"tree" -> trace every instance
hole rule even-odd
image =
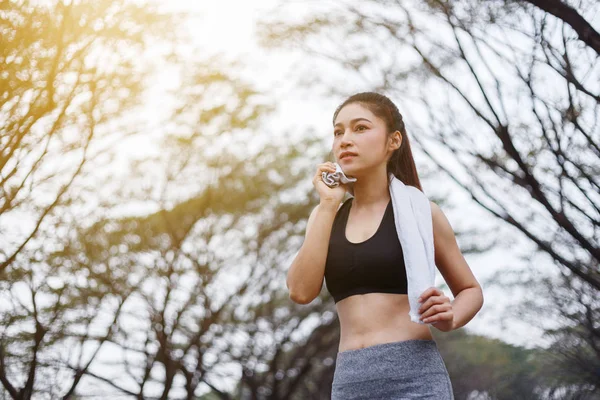
[[[93,168],[110,161],[112,145],[141,132],[121,121],[140,104],[145,82],[155,65],[141,62],[149,45],[176,38],[177,14],[163,15],[148,5],[137,5],[123,1],[68,2],[59,1],[45,2],[7,1],[0,4],[0,60],[2,67],[0,78],[0,234],[0,296],[1,300],[0,377],[4,395],[16,399],[26,399],[39,395],[47,398],[70,397],[98,351],[112,333],[109,322],[96,319],[96,312],[103,307],[111,308],[116,319],[130,293],[87,293],[84,299],[76,300],[81,288],[73,277],[61,277],[65,265],[50,265],[45,255],[60,248],[67,240],[69,233],[64,220],[76,215],[65,211],[73,206],[77,193],[93,175]],[[86,343],[86,354],[69,354],[58,346],[66,330],[76,325],[81,329],[81,342],[86,342],[86,331],[93,323],[97,330],[107,329],[96,341]],[[64,355],[74,357],[76,369],[67,382],[62,381]],[[79,312],[76,322],[70,321],[72,309]],[[66,306],[64,302],[67,297],[76,301]]]
[[[566,3],[560,0],[541,1],[539,0],[522,0],[530,3],[568,24],[577,34],[579,39],[596,51],[597,54],[600,54],[600,35],[588,21],[579,13],[577,9]]]
[[[258,136],[248,135],[271,109],[251,86],[233,77],[236,66],[221,66],[217,56],[175,64],[184,78],[173,94],[172,111],[162,128],[161,152],[132,162],[120,171],[102,165],[113,141],[124,140],[124,134],[91,139],[81,146],[97,150],[96,162],[78,171],[80,180],[40,217],[39,226],[5,262],[1,293],[3,300],[0,363],[0,376],[7,398],[73,398],[87,394],[100,397],[175,398],[196,398],[209,388],[220,398],[232,397],[222,386],[222,367],[235,366],[238,349],[265,346],[261,341],[238,343],[240,333],[260,319],[260,308],[285,292],[275,284],[284,282],[282,269],[274,269],[291,252],[286,235],[304,222],[310,203],[287,204],[276,197],[295,187],[302,170],[287,167],[311,141],[285,146],[272,141],[253,156],[248,150]],[[127,106],[116,104],[112,115],[101,114],[83,100],[84,116],[91,115],[114,127],[122,113],[130,118],[122,124],[136,134],[147,128],[129,126],[134,108],[151,79],[150,68],[143,76],[135,73],[145,63],[140,52],[122,60],[126,65],[114,65],[120,80],[93,84],[90,98],[119,89],[119,82],[135,83],[136,92],[130,89]],[[118,27],[133,29],[142,49],[147,36],[139,34],[141,29],[165,31],[171,16],[161,16],[144,4],[137,28],[130,25],[135,22],[110,19],[105,9],[97,15]],[[33,17],[42,12],[50,20],[63,15],[15,4],[15,10],[24,13],[23,23],[35,25]],[[69,142],[62,153],[51,153],[45,160],[51,166],[77,148]],[[22,141],[8,141],[3,154],[26,154]],[[74,109],[72,130],[78,132],[81,116]],[[88,12],[95,7],[74,6],[89,21]],[[38,200],[23,193],[22,207]],[[65,171],[56,171],[47,179],[64,179]],[[47,140],[59,134],[43,131],[38,136]],[[120,8],[124,20],[137,11]],[[14,165],[14,174],[27,173],[21,165]],[[296,324],[297,315],[287,314],[291,325]],[[115,43],[124,40],[116,27]],[[228,149],[214,152],[225,140]],[[25,129],[15,122],[15,133]],[[23,33],[20,27],[15,27],[15,36]],[[247,234],[250,221],[255,233]],[[13,201],[9,212],[18,212]],[[182,39],[172,36],[171,45]],[[96,133],[102,124],[89,128]],[[104,107],[110,99],[97,102]]]

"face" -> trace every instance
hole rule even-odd
[[[356,177],[383,166],[384,170],[389,155],[397,148],[392,139],[387,137],[387,128],[385,122],[359,103],[351,103],[344,106],[339,112],[334,122],[333,133],[334,139],[332,149],[336,161],[342,168],[347,175]],[[341,157],[343,152],[352,152],[357,156]],[[394,134],[399,135],[399,131]]]

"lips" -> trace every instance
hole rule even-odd
[[[343,159],[349,156],[357,156],[357,154],[356,153],[348,152],[342,152],[340,155],[340,159]]]

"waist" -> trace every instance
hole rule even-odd
[[[408,296],[403,294],[373,293],[350,296],[338,302],[336,306],[340,323],[340,338],[339,351],[363,348],[383,343],[418,339],[433,340],[429,325],[415,323],[410,320]]]

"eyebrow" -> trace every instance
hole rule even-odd
[[[370,122],[371,122],[371,121],[365,118],[355,118],[350,121],[351,124],[357,122],[355,121],[364,120]],[[343,125],[340,123],[338,123],[333,126],[335,127],[339,125]]]

